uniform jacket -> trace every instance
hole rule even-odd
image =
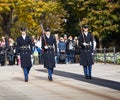
[[[45,35],[43,35],[42,38],[42,48],[44,51],[44,57],[43,55],[44,59],[44,67],[47,68],[54,68],[55,66],[55,58],[54,58],[57,53],[57,46],[55,37],[52,35],[51,34],[49,38]],[[47,46],[51,46],[49,47],[47,48],[49,49],[45,49],[46,44]]]
[[[79,46],[81,47],[80,52],[80,65],[87,66],[92,65],[94,63],[93,60],[92,54],[93,50],[93,38],[91,33],[88,33],[87,36],[84,34],[84,38],[83,40],[83,36],[81,33],[79,36]],[[89,48],[84,46],[83,43],[85,42],[91,45]],[[85,41],[84,42],[84,40],[85,40]]]
[[[22,69],[24,67],[32,67],[31,57],[32,49],[32,42],[30,37],[28,36],[27,35],[25,39],[24,40],[22,36],[21,36],[17,38],[17,53],[21,54],[20,55],[21,65]]]

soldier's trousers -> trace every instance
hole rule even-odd
[[[53,72],[53,68],[48,68],[48,73],[49,77],[52,77]]]
[[[23,68],[24,76],[25,80],[29,80],[28,79],[29,72],[31,68],[29,67],[25,67]]]
[[[83,66],[84,74],[86,76],[87,76],[91,77],[92,65],[88,66]]]

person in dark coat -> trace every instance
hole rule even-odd
[[[44,68],[47,68],[48,72],[48,77],[49,81],[52,81],[53,80],[52,76],[55,66],[56,68],[55,63],[55,56],[57,56],[57,46],[55,37],[52,35],[49,28],[46,28],[45,33],[44,35],[43,33],[42,40],[42,48],[44,51]]]
[[[31,58],[32,50],[32,42],[30,36],[29,37],[26,33],[26,28],[24,27],[23,26],[20,30],[21,34],[22,35],[18,37],[17,40],[17,53],[19,53],[21,62],[21,68],[23,68],[25,82],[28,82],[28,78],[30,78],[28,76],[31,68],[32,66]]]
[[[86,79],[91,79],[92,77],[91,73],[92,75],[91,70],[92,72],[92,66],[94,63],[92,57],[93,59],[92,55],[93,51],[93,38],[92,34],[88,32],[88,25],[84,25],[83,28],[83,34],[82,32],[79,36],[79,46],[81,47],[80,52],[81,52],[80,55],[80,65],[83,65],[84,74]]]
[[[5,50],[1,45],[0,48],[0,62],[1,66],[4,66],[5,64]]]

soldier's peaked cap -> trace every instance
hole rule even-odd
[[[50,31],[50,28],[48,27],[46,27],[45,31]]]
[[[26,31],[26,27],[20,27],[21,32],[22,31]]]
[[[84,27],[82,28],[86,28],[90,27],[86,24],[82,26]]]

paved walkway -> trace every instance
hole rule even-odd
[[[85,78],[84,79],[82,66],[78,64],[66,64],[68,65],[62,64],[58,64],[54,71],[53,82],[48,81],[47,76],[46,69],[43,68],[43,65],[34,65],[30,73],[30,79],[28,83],[24,82],[22,69],[18,66],[8,66],[0,67],[0,100],[120,100],[120,65],[106,64],[102,64],[98,63],[93,65],[93,78],[92,80],[86,79]]]

